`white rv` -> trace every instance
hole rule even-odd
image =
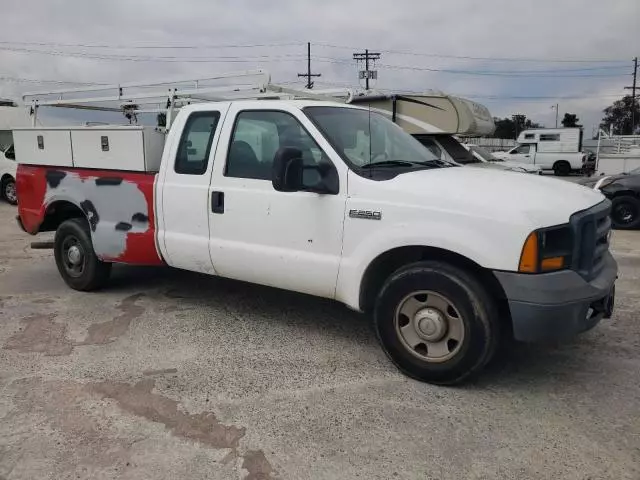
[[[521,132],[517,140],[517,146],[506,152],[494,152],[494,156],[501,159],[520,163],[537,165],[544,170],[553,170],[556,175],[565,176],[575,171],[581,171],[587,156],[582,151],[582,143],[583,133],[581,128],[557,128],[555,129],[532,129]]]
[[[367,107],[386,116],[415,138],[441,160],[463,166],[514,171],[528,173],[539,173],[540,169],[534,166],[528,166],[506,162],[490,162],[475,155],[462,145],[455,136],[459,135],[467,137],[474,136],[491,135],[495,129],[493,118],[486,107],[470,100],[437,92],[431,92],[422,94],[408,94],[398,93],[390,94],[362,93],[354,95],[347,102]]]

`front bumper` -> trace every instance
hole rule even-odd
[[[615,295],[615,282],[617,278],[618,266],[611,254],[607,252],[604,259],[604,267],[598,275],[588,282],[574,270],[568,270],[536,275],[505,272],[494,272],[506,295],[511,315],[514,336],[517,341],[531,342],[550,339],[565,339],[592,328],[603,318],[611,318]]]

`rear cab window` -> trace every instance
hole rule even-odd
[[[201,175],[205,173],[207,169],[212,143],[219,121],[220,113],[215,111],[193,112],[187,120],[181,136],[174,166],[175,172],[179,174],[194,175]]]

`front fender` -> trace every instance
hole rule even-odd
[[[449,251],[467,258],[485,268],[510,271],[517,269],[522,247],[529,232],[517,225],[508,225],[499,222],[479,228],[475,225],[451,222],[431,222],[411,227],[405,224],[399,224],[383,228],[355,242],[345,236],[345,242],[336,288],[336,299],[356,310],[360,310],[360,291],[365,273],[369,265],[379,256],[396,248],[414,246],[432,247]]]

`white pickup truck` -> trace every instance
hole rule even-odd
[[[29,233],[55,231],[54,255],[60,275],[71,288],[87,291],[106,285],[112,263],[158,264],[271,286],[337,300],[353,309],[371,315],[379,341],[391,360],[408,376],[438,384],[454,384],[481,370],[492,356],[503,334],[524,341],[565,338],[588,329],[612,314],[617,265],[609,251],[610,203],[601,193],[585,187],[529,175],[453,166],[440,160],[394,123],[369,110],[331,102],[288,100],[241,100],[188,105],[181,109],[166,135],[139,127],[80,127],[76,129],[25,129],[14,132],[18,169],[19,225]]]
[[[0,199],[2,199],[13,205],[17,204],[16,185],[15,179],[16,179],[17,164],[15,160],[14,150],[12,145],[10,145],[4,149],[0,148]]]
[[[493,155],[498,158],[507,161],[538,166],[544,170],[552,170],[557,176],[566,176],[573,172],[581,172],[587,160],[587,155],[582,152],[582,130],[578,128],[560,128],[556,129],[533,129],[523,131],[518,137],[516,146],[507,152],[494,152]]]

